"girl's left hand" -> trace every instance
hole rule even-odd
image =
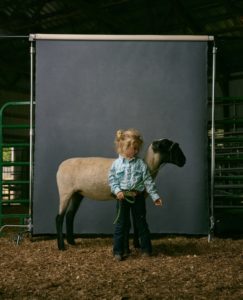
[[[162,206],[162,199],[160,198],[156,200],[155,199],[154,204],[156,206]]]

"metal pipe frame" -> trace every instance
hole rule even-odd
[[[33,127],[33,117],[34,97],[34,59],[35,49],[33,43],[33,41],[31,41],[30,48],[30,129],[29,138],[30,142],[29,153],[29,200],[29,214],[32,218],[32,213],[33,193],[33,138],[34,134]],[[32,221],[30,218],[29,222],[29,226],[31,224],[30,228],[32,229]]]
[[[29,35],[29,39],[30,41],[37,40],[112,40],[120,40],[143,41],[147,40],[147,41],[151,40],[152,41],[212,41],[214,40],[214,36],[202,35],[101,35],[95,35],[97,34],[92,35],[66,34],[31,34]]]
[[[215,220],[214,215],[214,185],[215,165],[215,89],[216,61],[216,57],[217,49],[214,43],[212,51],[212,99],[211,120],[211,174],[210,195],[210,228],[208,236],[208,241],[211,241],[213,233],[214,233]]]

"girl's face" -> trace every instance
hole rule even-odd
[[[137,144],[134,144],[130,145],[127,147],[123,149],[123,153],[124,157],[130,159],[134,157],[138,154],[139,150],[139,146]]]

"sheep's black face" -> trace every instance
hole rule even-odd
[[[167,139],[160,139],[162,140],[157,140],[152,143],[152,148],[155,153],[158,153],[158,151],[161,155],[161,160],[166,163],[171,163],[176,165],[180,167],[184,166],[186,159],[184,154],[179,145],[179,144]]]

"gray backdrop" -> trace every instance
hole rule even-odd
[[[151,233],[171,233],[204,234],[208,233],[207,163],[206,157],[207,147],[207,42],[129,41],[94,41],[36,40],[36,105],[33,213],[33,234],[55,233],[55,217],[58,212],[58,196],[56,182],[56,172],[59,164],[67,158],[81,156],[93,156],[116,157],[113,145],[114,136],[117,129],[133,127],[142,131],[145,143],[141,156],[149,144],[155,139],[166,137],[179,142],[187,158],[187,163],[182,169],[172,165],[165,165],[156,179],[158,189],[164,200],[163,208],[153,206],[151,198],[147,198],[147,212]],[[75,221],[75,233],[112,233],[115,214],[115,201],[100,202],[84,198]]]

